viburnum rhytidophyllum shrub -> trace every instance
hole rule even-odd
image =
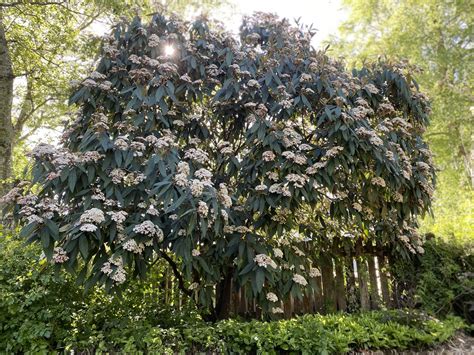
[[[145,275],[150,264],[157,258],[167,259],[183,292],[210,308],[217,288],[217,314],[225,314],[231,287],[246,285],[265,313],[282,313],[280,301],[290,294],[299,297],[312,287],[319,271],[308,255],[317,236],[306,234],[298,224],[303,212],[314,211],[340,226],[359,228],[361,238],[373,238],[414,250],[421,247],[414,228],[416,216],[429,209],[434,173],[429,151],[422,138],[430,106],[404,67],[380,63],[349,74],[340,63],[311,47],[312,30],[290,26],[288,22],[267,14],[257,14],[244,20],[239,40],[222,31],[213,31],[203,19],[190,24],[158,15],[146,26],[137,18],[130,25],[120,24],[105,41],[97,69],[81,83],[70,101],[80,107],[78,118],[66,128],[60,148],[40,144],[34,151],[33,183],[22,183],[3,200],[16,202],[16,213],[28,221],[21,234],[42,244],[46,256],[55,263],[80,271],[79,277],[111,287],[121,283],[133,274]]]

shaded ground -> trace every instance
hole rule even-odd
[[[387,355],[391,354],[404,355],[437,355],[441,354],[446,355],[469,355],[474,354],[474,337],[465,334],[465,333],[460,332],[454,337],[449,341],[445,343],[435,347],[429,350],[419,351],[398,351],[394,350],[374,351],[370,351],[354,352],[350,354],[354,355]]]

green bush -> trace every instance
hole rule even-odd
[[[397,281],[400,290],[399,295],[402,305],[420,308],[437,317],[443,317],[449,314],[453,313],[463,317],[470,323],[474,323],[474,242],[471,238],[459,239],[450,238],[448,239],[434,238],[427,241],[424,246],[425,250],[424,254],[416,256],[410,263],[405,260],[398,260],[394,263],[391,271]]]
[[[464,325],[460,318],[450,317],[440,321],[417,312],[395,311],[374,312],[348,315],[306,315],[292,319],[268,322],[228,320],[212,324],[204,322],[190,304],[183,304],[180,310],[173,304],[165,305],[160,300],[159,274],[143,282],[133,281],[121,295],[109,295],[97,288],[87,293],[73,282],[69,275],[59,272],[39,257],[39,249],[33,246],[25,247],[22,242],[12,237],[0,238],[0,352],[82,351],[93,352],[122,351],[126,353],[149,352],[164,354],[210,351],[221,353],[261,353],[274,354],[291,352],[311,354],[320,353],[342,353],[355,349],[394,349],[421,348],[445,341]],[[157,273],[163,272],[159,267]]]
[[[31,246],[24,246],[22,242],[3,235],[0,246],[0,350],[14,352],[27,350],[38,351],[44,349],[50,349],[52,343],[59,347],[61,342],[72,329],[71,322],[81,295],[69,280],[62,274],[57,274],[44,262],[38,262],[40,254],[39,248]]]

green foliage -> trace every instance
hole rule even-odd
[[[439,169],[438,178],[439,182],[433,206],[435,218],[426,218],[422,224],[423,230],[433,232],[437,235],[474,236],[474,143],[472,132],[474,117],[472,109],[472,93],[474,89],[474,70],[472,49],[474,14],[472,1],[459,0],[455,1],[425,0],[421,2],[410,0],[376,0],[368,2],[364,0],[344,0],[349,10],[349,18],[341,27],[341,37],[332,43],[337,53],[346,57],[354,65],[375,61],[381,56],[397,61],[404,60],[417,66],[420,70],[417,76],[420,86],[431,99],[433,111],[430,124],[425,137],[434,153],[435,163]]]
[[[258,14],[243,20],[240,43],[222,31],[214,31],[211,23],[201,18],[191,23],[158,14],[146,25],[137,17],[130,23],[120,23],[103,43],[98,68],[80,83],[69,101],[80,106],[78,118],[66,128],[61,149],[43,144],[33,151],[32,184],[18,186],[5,198],[17,202],[15,209],[28,222],[20,234],[30,241],[40,243],[47,257],[71,270],[80,270],[80,278],[88,284],[105,284],[107,290],[124,282],[127,275],[144,276],[157,257],[171,263],[182,293],[194,297],[201,306],[212,307],[215,290],[223,280],[232,280],[236,288],[246,284],[266,314],[279,313],[279,302],[291,295],[300,299],[313,286],[314,266],[303,250],[314,253],[321,229],[299,223],[301,211],[316,210],[322,227],[327,219],[341,224],[332,229],[341,240],[350,226],[358,237],[415,252],[421,242],[415,228],[417,216],[429,211],[434,175],[430,152],[421,135],[428,120],[429,104],[406,68],[382,62],[348,73],[340,63],[311,48],[312,29],[295,27],[269,14]]]
[[[19,239],[3,235],[0,248],[0,352],[55,351],[114,351],[131,352],[144,351],[162,353],[213,351],[225,353],[276,353],[284,351],[292,351],[300,353],[340,353],[356,349],[392,349],[423,348],[449,339],[463,324],[458,318],[448,317],[443,322],[414,311],[373,312],[350,315],[307,315],[293,319],[269,322],[229,320],[213,324],[203,322],[196,311],[189,305],[184,304],[179,312],[176,305],[169,307],[159,301],[162,286],[159,282],[160,267],[146,281],[127,284],[127,290],[120,295],[110,295],[97,288],[86,294],[73,281],[70,275],[55,270],[54,266],[39,258],[39,248],[35,246],[26,247]]]
[[[70,331],[73,313],[76,308],[72,305],[81,299],[81,294],[71,281],[62,274],[55,274],[45,260],[38,262],[40,251],[38,247],[34,246],[25,247],[23,241],[3,235],[0,241],[0,333],[1,351],[14,352],[25,350],[35,351],[50,349],[52,344],[60,344]]]
[[[131,284],[120,294],[108,295],[101,289],[94,288],[87,293],[75,283],[72,276],[56,268],[40,256],[42,250],[36,245],[26,246],[23,240],[10,236],[4,230],[0,236],[0,351],[15,352],[23,351],[58,350],[63,349],[68,343],[73,342],[85,348],[89,346],[99,346],[98,333],[112,330],[113,337],[119,339],[120,329],[126,328],[130,336],[137,329],[136,335],[140,333],[134,322],[140,322],[148,329],[153,326],[169,327],[184,322],[181,315],[186,314],[186,323],[197,318],[197,313],[184,301],[181,313],[176,311],[176,306],[172,301],[168,307],[160,301],[163,296],[162,284],[158,281],[164,268],[158,264],[147,280]]]
[[[474,320],[473,304],[474,296],[474,276],[472,272],[474,268],[474,242],[470,237],[462,240],[452,238],[448,240],[437,238],[426,242],[424,246],[425,250],[424,254],[416,256],[410,262],[403,260],[393,263],[391,271],[400,287],[402,292],[399,296],[412,304],[425,310],[431,314],[440,317],[453,313],[463,317],[471,324]]]

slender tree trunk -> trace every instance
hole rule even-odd
[[[334,313],[336,310],[336,304],[334,274],[332,258],[328,256],[321,256],[321,269],[323,288],[323,294],[324,304],[323,308],[326,313]]]
[[[380,303],[377,280],[376,270],[375,263],[375,258],[373,255],[369,255],[367,259],[369,275],[370,283],[370,298],[371,308],[374,309],[379,309]]]
[[[359,298],[357,290],[355,273],[354,264],[354,260],[352,256],[347,256],[345,262],[346,286],[347,304],[347,308],[349,312],[353,312],[359,310]]]
[[[360,296],[360,300],[361,310],[370,310],[369,294],[368,283],[368,279],[367,264],[365,259],[363,256],[359,256],[357,260],[357,269],[359,282]]]
[[[317,286],[314,292],[313,299],[313,304],[312,309],[313,307],[313,312],[320,313],[323,311],[323,299],[322,280],[322,276],[317,276],[316,278],[316,282]]]
[[[13,73],[12,64],[8,49],[3,21],[2,11],[0,8],[0,196],[2,196],[9,190],[9,184],[3,180],[10,178],[12,173],[12,155],[14,136],[14,132],[11,117],[12,112],[13,90],[13,82],[14,78]]]
[[[216,288],[216,306],[215,313],[217,319],[224,319],[229,318],[230,314],[231,305],[232,283],[232,275],[233,271],[232,268],[228,268],[223,279],[219,283]]]
[[[347,308],[346,296],[344,278],[344,263],[342,258],[337,258],[339,259],[335,259],[335,271],[336,295],[337,307],[339,311],[345,312]]]
[[[385,307],[390,308],[391,306],[390,292],[389,285],[389,281],[387,273],[386,264],[386,258],[382,255],[380,255],[378,259],[379,265],[379,272],[381,284],[381,289],[383,302],[385,306]]]

